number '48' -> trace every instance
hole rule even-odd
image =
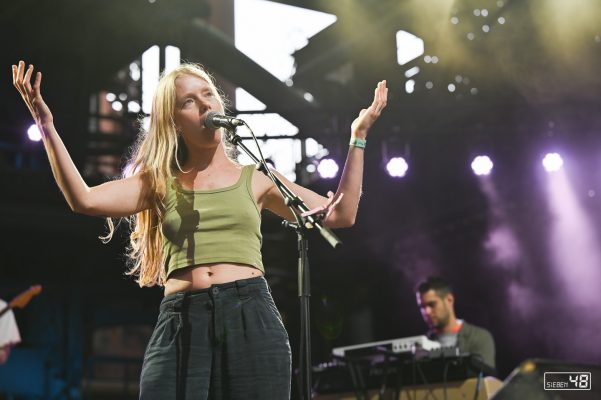
[[[575,387],[582,388],[588,388],[588,384],[589,376],[588,374],[578,374],[576,375],[569,375],[569,379],[570,383],[573,383]]]

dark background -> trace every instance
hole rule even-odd
[[[45,290],[25,309],[15,311],[24,342],[17,349],[41,365],[39,374],[22,377],[33,392],[45,380],[45,389],[59,396],[78,397],[87,377],[112,374],[97,367],[113,361],[98,356],[98,349],[112,348],[118,368],[130,368],[128,381],[136,381],[136,351],[154,318],[162,294],[160,288],[139,288],[125,273],[126,226],[105,246],[97,237],[105,232],[104,220],[71,214],[53,179],[41,144],[29,143],[24,133],[32,120],[10,81],[10,65],[23,58],[44,72],[43,91],[55,117],[57,127],[79,168],[89,165],[90,157],[105,153],[120,156],[134,137],[136,115],[123,115],[116,120],[125,127],[116,141],[100,138],[88,129],[90,95],[124,84],[115,75],[153,44],[179,46],[186,60],[201,62],[217,75],[226,92],[239,85],[299,127],[299,137],[315,137],[343,161],[350,123],[360,108],[367,106],[376,81],[387,78],[390,89],[389,108],[371,132],[367,149],[363,195],[355,227],[338,231],[345,247],[334,252],[315,234],[310,238],[314,363],[327,362],[332,347],[421,334],[426,330],[415,303],[414,285],[431,273],[446,277],[455,286],[458,316],[490,330],[496,339],[499,377],[504,379],[524,358],[539,357],[579,363],[600,363],[601,351],[596,336],[601,326],[598,298],[583,304],[570,295],[583,287],[601,287],[597,272],[567,284],[553,265],[553,243],[548,240],[555,219],[547,208],[546,175],[541,172],[540,158],[548,150],[562,150],[573,191],[594,232],[598,234],[600,218],[601,112],[601,6],[596,1],[581,1],[568,8],[556,2],[506,0],[501,8],[494,1],[278,1],[337,14],[338,21],[309,40],[308,45],[294,54],[297,67],[292,89],[275,79],[232,46],[233,3],[203,0],[109,1],[104,2],[59,0],[51,2],[20,1],[0,5],[1,52],[0,173],[2,192],[0,199],[0,298],[9,299],[33,284],[41,283]],[[264,261],[275,298],[289,330],[295,353],[298,345],[298,300],[296,296],[296,237],[282,229],[274,216],[264,215]],[[495,210],[469,165],[473,157],[484,150],[496,163],[491,178],[504,210],[503,224],[512,228],[521,254],[509,263],[498,261],[484,243],[500,221],[492,217]],[[394,33],[402,28],[424,39],[426,54],[439,56],[438,64],[425,63],[423,56],[402,67],[396,63]],[[383,168],[382,143],[409,156],[409,175],[401,181],[388,177]],[[414,94],[406,94],[404,71],[415,65],[420,67]],[[317,180],[306,184],[323,193],[336,187],[336,181]],[[446,87],[458,75],[471,79],[451,94]],[[93,170],[85,178],[91,186],[108,178]],[[298,90],[313,93],[315,105],[303,101]],[[330,79],[344,68],[352,72],[347,80]],[[489,9],[488,17],[475,17],[473,9]],[[568,256],[560,268],[575,268]],[[483,22],[492,26],[488,34],[481,32]],[[459,19],[457,26],[449,23],[451,15]],[[104,327],[107,336],[94,336]],[[128,375],[121,369],[115,380]]]

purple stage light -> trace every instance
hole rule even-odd
[[[408,164],[404,158],[400,157],[393,157],[387,163],[386,167],[388,174],[392,177],[400,178],[405,176],[408,170]]]
[[[475,174],[479,176],[489,175],[492,170],[494,165],[492,161],[488,156],[484,155],[479,156],[475,157],[471,164],[471,167]]]
[[[41,140],[42,138],[41,133],[37,125],[33,124],[28,128],[27,133],[30,140],[33,141],[37,142]]]
[[[542,163],[544,167],[547,172],[554,172],[558,171],[562,168],[563,164],[563,160],[561,156],[557,153],[547,153],[544,158],[543,157]]]
[[[325,158],[318,163],[317,170],[320,176],[325,179],[331,179],[336,177],[339,170],[338,164],[333,159]]]

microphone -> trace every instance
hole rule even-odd
[[[230,116],[221,115],[216,112],[211,111],[207,115],[204,121],[204,126],[210,129],[215,130],[221,127],[229,129],[239,126],[244,125],[244,121]]]

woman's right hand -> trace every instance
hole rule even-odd
[[[18,65],[12,65],[13,80],[13,84],[18,90],[26,104],[40,130],[44,134],[42,129],[45,125],[53,123],[53,117],[51,111],[44,101],[41,94],[41,82],[42,76],[41,72],[37,72],[33,86],[31,84],[31,79],[34,69],[32,64],[25,71],[25,62],[19,61]]]

